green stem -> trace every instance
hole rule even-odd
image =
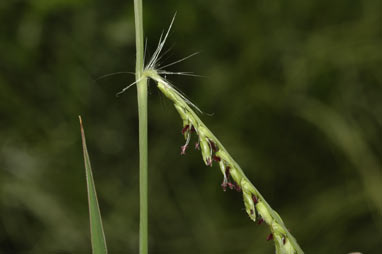
[[[140,218],[139,235],[140,239],[139,250],[140,254],[148,254],[148,156],[147,133],[147,77],[142,77],[144,68],[144,50],[143,25],[142,0],[134,0],[135,27],[136,35],[136,81],[140,80],[137,84],[138,111],[139,119],[139,151],[140,161],[139,159],[140,171],[139,181],[140,189]]]

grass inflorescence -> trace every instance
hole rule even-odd
[[[155,71],[154,69],[144,71],[146,76],[155,80],[160,91],[168,98],[172,101],[183,122],[183,126],[182,133],[187,141],[181,148],[181,154],[184,154],[189,145],[192,133],[195,133],[198,137],[198,141],[194,147],[200,149],[204,163],[208,166],[212,166],[214,161],[218,164],[223,175],[222,189],[226,190],[226,188],[235,189],[242,192],[246,211],[251,220],[261,223],[263,221],[270,227],[271,233],[268,237],[268,240],[273,239],[276,247],[277,253],[303,253],[295,238],[290,234],[281,218],[276,211],[273,210],[260,193],[245,175],[243,171],[216,137],[201,120],[191,107],[189,101],[179,92]]]
[[[174,20],[174,18],[166,34],[160,38],[158,46],[152,57],[144,69],[142,75],[132,85],[138,83],[142,80],[150,79],[155,81],[158,88],[166,97],[172,101],[183,122],[182,134],[187,142],[181,147],[181,154],[185,154],[187,148],[189,147],[192,134],[195,133],[198,138],[195,148],[200,150],[204,164],[211,167],[215,161],[219,165],[223,178],[222,187],[224,191],[228,188],[242,192],[245,209],[251,220],[260,224],[263,222],[269,226],[271,232],[266,240],[273,240],[275,244],[276,253],[282,253],[291,254],[295,253],[299,254],[303,253],[295,238],[291,235],[278,213],[271,208],[264,198],[246,176],[240,167],[231,156],[222,144],[201,120],[194,110],[201,112],[198,107],[189,100],[179,91],[165,78],[160,75],[166,74],[185,74],[166,71],[159,67],[158,60]],[[121,91],[122,93],[131,86],[131,85]]]

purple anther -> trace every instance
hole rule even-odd
[[[268,241],[273,239],[273,234],[271,234],[273,233],[269,234],[266,240]]]
[[[183,136],[189,128],[190,126],[189,125],[185,125],[182,130],[182,131]]]
[[[217,147],[215,143],[213,141],[209,140],[210,145],[213,151],[216,152],[217,151]]]
[[[225,173],[227,177],[228,180],[230,176],[230,168],[228,165],[225,170]]]
[[[235,189],[237,192],[241,192],[241,188],[236,182],[235,184]]]
[[[252,195],[252,199],[255,205],[256,203],[257,205],[258,201],[257,197],[253,194]]]
[[[221,158],[215,155],[213,155],[212,158],[214,161],[220,162],[221,160]]]

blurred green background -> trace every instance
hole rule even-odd
[[[190,71],[203,77],[167,77],[204,111],[214,116],[202,115],[202,119],[219,138],[272,206],[277,210],[306,253],[380,253],[382,246],[382,185],[381,172],[382,138],[382,1],[315,0],[273,0],[218,0],[214,1],[196,0],[144,0],[144,23],[148,55],[154,51],[161,32],[167,28],[175,11],[177,15],[166,49],[172,49],[163,59],[164,65],[195,52],[202,53],[182,63],[169,67],[169,71]],[[90,245],[85,175],[81,148],[78,115],[82,114],[110,253],[138,253],[138,156],[136,91],[133,87],[120,97],[114,95],[133,80],[134,76],[127,74],[97,80],[101,75],[121,71],[134,71],[135,51],[133,0],[1,0],[0,9],[0,253],[90,253]],[[182,123],[171,103],[151,84],[149,97],[150,253],[274,253],[274,244],[265,241],[269,228],[251,223],[244,210],[241,195],[232,191],[223,192],[220,187],[222,176],[217,166],[210,168],[204,166],[199,153],[190,149],[186,156],[180,156],[180,147],[185,142],[180,134]]]

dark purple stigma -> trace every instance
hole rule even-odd
[[[273,234],[271,234],[273,233],[269,234],[266,240],[268,241],[273,239]]]
[[[195,130],[194,126],[192,126],[190,131],[192,132],[196,132],[196,128]]]
[[[182,131],[183,136],[189,128],[190,126],[189,125],[185,125],[182,130]]]
[[[254,194],[252,194],[252,199],[255,205],[256,204],[258,203],[258,200]]]
[[[257,223],[258,225],[262,224],[263,220],[264,222],[263,218],[259,218]]]
[[[286,241],[286,237],[284,236],[282,240],[284,245],[285,245]]]
[[[254,213],[253,209],[250,209],[250,214],[253,215]]]
[[[212,159],[218,162],[222,161],[221,160],[221,158],[215,155],[214,156],[213,154]]]

